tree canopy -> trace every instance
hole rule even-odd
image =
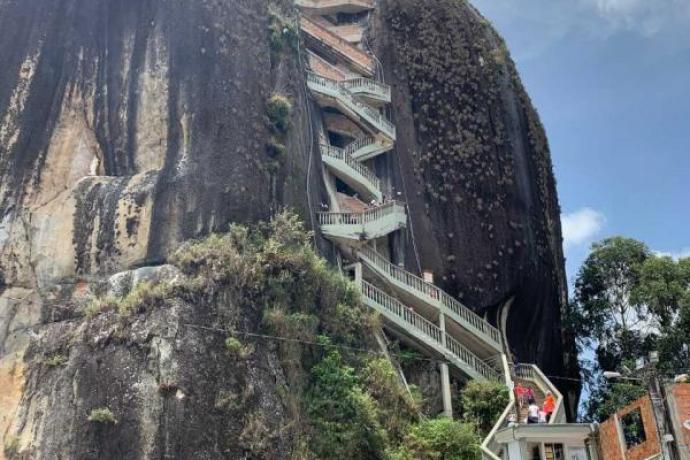
[[[659,371],[669,376],[688,371],[690,366],[687,345],[690,341],[690,258],[678,260],[652,252],[644,243],[630,238],[613,237],[594,244],[589,255],[578,272],[575,284],[574,298],[564,315],[565,322],[577,336],[580,349],[592,348],[595,352],[594,370],[628,371],[636,359],[655,349],[660,354]],[[592,392],[587,413],[588,418],[601,418],[607,416],[636,392],[620,386],[607,387],[605,382],[594,377],[595,373],[587,375]]]

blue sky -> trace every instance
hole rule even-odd
[[[547,130],[554,163],[562,209],[568,276],[571,283],[591,243],[607,236],[620,234],[643,240],[654,250],[677,256],[690,254],[690,0],[472,0],[473,4],[488,18],[505,38],[525,84]]]

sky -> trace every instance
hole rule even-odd
[[[491,21],[505,39],[527,89],[547,131],[555,169],[561,207],[568,280],[572,282],[592,243],[609,236],[624,235],[644,241],[654,251],[677,257],[690,255],[690,0],[472,0],[473,4]]]

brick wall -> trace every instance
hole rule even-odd
[[[599,438],[600,459],[605,460],[625,460],[622,456],[619,440],[619,436],[617,426],[618,420],[612,417],[600,425]]]
[[[670,414],[672,421],[676,443],[679,448],[679,452],[681,460],[690,460],[690,430],[683,427],[683,422],[690,420],[690,384],[676,384],[667,388],[667,392]]]
[[[613,416],[601,424],[599,437],[600,455],[602,460],[644,460],[661,453],[661,447],[658,434],[657,426],[653,411],[652,402],[649,396],[645,396],[620,410]],[[639,408],[641,414],[645,432],[646,441],[627,450],[623,439],[620,421],[623,417]]]

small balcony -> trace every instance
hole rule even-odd
[[[349,212],[337,213],[327,212],[318,214],[319,222],[321,230],[326,237],[350,244],[356,244],[385,236],[406,226],[407,219],[405,206],[397,202],[391,202],[360,212]]]

